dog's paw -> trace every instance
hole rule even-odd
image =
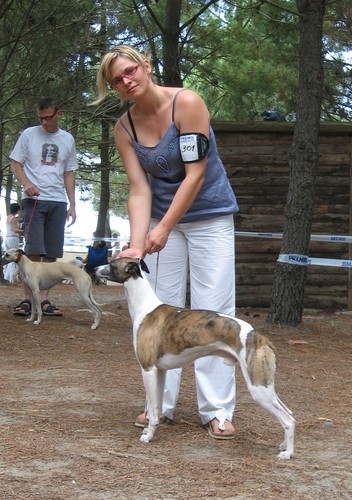
[[[155,432],[155,425],[154,428],[149,428],[151,427],[149,423],[148,427],[144,428],[142,434],[140,438],[140,441],[144,443],[148,443],[153,439]]]
[[[98,325],[93,324],[91,327],[92,330],[96,330],[98,326]]]
[[[293,453],[290,452],[286,450],[281,452],[280,452],[277,457],[278,459],[283,460],[291,459],[293,457]]]
[[[143,443],[149,443],[151,439],[150,437],[149,439],[148,433],[145,433],[143,432],[140,438],[140,441]]]

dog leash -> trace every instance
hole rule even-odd
[[[159,260],[160,252],[157,253],[156,263],[156,267],[155,282],[155,286],[154,291],[156,294],[157,288],[157,284],[159,268]]]
[[[36,207],[38,199],[38,197],[37,196],[34,200],[34,204],[33,207],[28,224],[25,231],[24,236],[23,234],[25,240],[26,239],[28,235],[29,230]]]

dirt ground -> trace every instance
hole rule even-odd
[[[0,375],[0,499],[5,500],[196,499],[214,498],[219,499],[348,499],[352,498],[351,371],[351,313],[307,311],[301,329],[283,328],[266,324],[266,311],[238,310],[238,316],[248,321],[273,341],[278,351],[277,393],[292,410],[297,421],[295,458],[282,462],[276,458],[283,435],[280,425],[255,404],[247,392],[239,368],[237,372],[237,410],[234,419],[236,438],[230,441],[212,440],[201,425],[197,414],[193,370],[191,366],[184,370],[181,391],[174,425],[158,427],[153,443],[143,445],[139,440],[141,430],[134,426],[134,419],[144,407],[144,394],[140,372],[132,350],[131,327],[122,286],[94,286],[94,295],[99,302],[105,302],[103,319],[99,330],[91,331],[92,315],[83,308],[73,285],[60,285],[52,290],[51,299],[65,313],[62,318],[44,318],[40,327],[12,315],[12,309],[21,297],[21,285],[0,285],[0,326],[1,330]]]

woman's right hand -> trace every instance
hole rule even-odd
[[[140,259],[144,257],[146,255],[139,249],[141,248],[134,247],[129,245],[131,244],[127,244],[123,246],[121,251],[115,256],[114,260],[120,258],[127,257],[136,259]]]

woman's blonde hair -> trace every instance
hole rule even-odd
[[[150,59],[148,55],[143,55],[131,46],[124,45],[120,45],[107,52],[103,57],[97,74],[97,78],[98,98],[91,104],[95,105],[100,104],[105,98],[107,94],[107,85],[111,85],[112,81],[110,70],[110,64],[120,56],[130,59],[139,65],[145,70],[145,63],[147,60],[150,64]],[[120,97],[120,103],[123,104],[123,101]]]

